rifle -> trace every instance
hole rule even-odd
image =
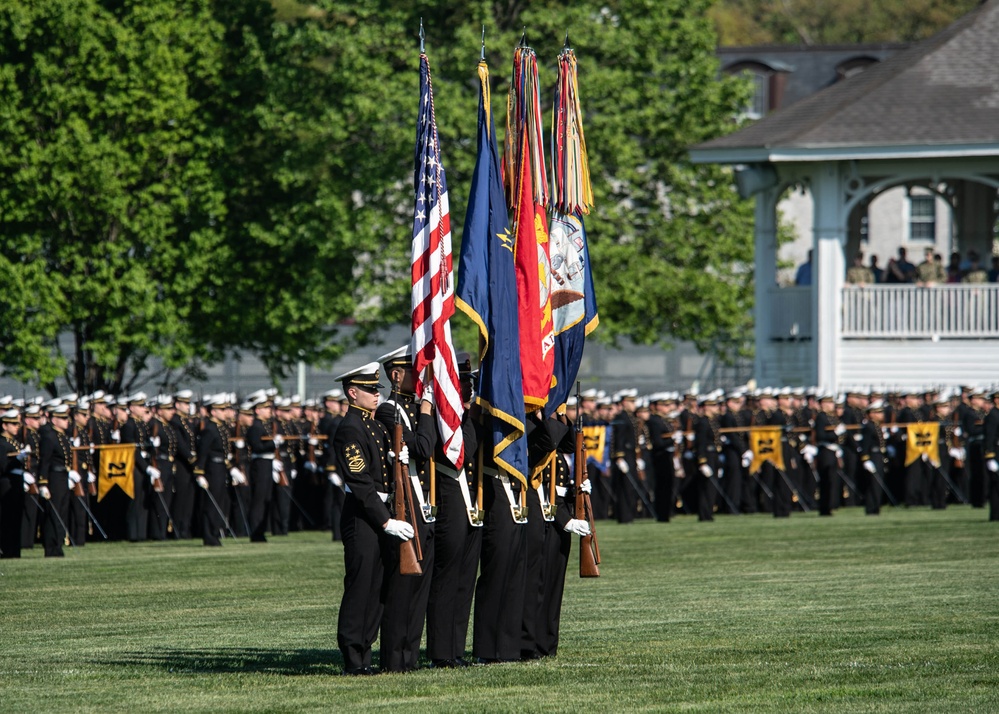
[[[422,558],[418,525],[413,504],[413,499],[408,479],[404,473],[404,465],[399,458],[403,445],[403,429],[399,413],[398,394],[398,384],[393,384],[393,390],[396,396],[393,402],[396,418],[393,432],[392,449],[396,455],[393,464],[394,490],[394,509],[396,518],[407,522],[413,527],[414,535],[413,539],[399,543],[399,572],[403,575],[422,575],[423,572],[419,562]]]
[[[600,558],[589,495],[582,491],[582,484],[585,479],[585,453],[583,441],[583,433],[578,414],[574,424],[575,433],[574,476],[576,500],[574,513],[576,517],[588,522],[590,529],[590,535],[580,537],[580,565],[579,574],[581,578],[592,577],[599,577],[599,568]],[[580,403],[580,383],[577,381],[577,404]]]
[[[954,434],[953,429],[959,427],[958,415],[956,410],[951,415],[952,419],[951,419],[953,426],[951,433],[951,442],[950,447],[955,448],[962,448],[961,438]],[[955,458],[952,462],[954,468],[959,469],[963,468],[964,464],[964,460]]]
[[[82,499],[85,496],[81,478],[81,482],[75,483],[72,490],[75,497]],[[72,469],[79,474],[79,451],[71,449],[72,457]]]
[[[278,472],[279,476],[277,485],[286,487],[289,486],[289,481],[283,468]],[[277,417],[272,417],[272,439],[278,435],[278,421]],[[280,447],[275,443],[274,457],[276,461],[281,461]]]
[[[94,421],[95,417],[93,413],[93,406],[91,408],[87,426],[88,432],[88,442],[91,446],[94,445],[94,434],[93,436]],[[96,483],[90,483],[88,479],[88,492],[90,496],[95,496],[97,493]],[[91,458],[91,468],[94,468],[96,459]]]

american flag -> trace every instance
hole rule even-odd
[[[463,408],[457,364],[449,321],[455,310],[455,304],[449,207],[445,174],[441,161],[434,109],[429,61],[425,54],[420,55],[420,107],[418,119],[415,164],[415,203],[412,248],[412,348],[417,397],[422,398],[428,383],[427,367],[431,367],[433,395],[438,428],[448,460],[460,471],[464,460],[464,447],[461,427]]]

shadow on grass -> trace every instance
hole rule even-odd
[[[236,647],[232,648],[170,649],[124,653],[118,657],[96,661],[102,665],[153,668],[173,673],[263,673],[290,676],[313,675],[339,675],[343,669],[343,659],[339,650],[304,649],[294,650],[280,650]]]

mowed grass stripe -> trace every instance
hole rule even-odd
[[[601,579],[579,580],[574,551],[567,582],[559,657],[539,662],[352,679],[341,677],[334,632],[343,576],[342,550],[323,533],[299,533],[261,545],[229,542],[221,549],[204,549],[198,543],[94,544],[68,552],[65,560],[44,560],[37,549],[18,561],[0,561],[2,648],[0,655],[0,711],[314,711],[327,710],[487,711],[900,712],[999,712],[999,524],[988,523],[985,511],[956,506],[946,511],[887,509],[875,519],[856,509],[841,510],[831,519],[799,514],[782,521],[763,515],[718,518],[713,524],[682,516],[671,523],[600,524]]]

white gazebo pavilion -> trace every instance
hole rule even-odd
[[[845,285],[846,258],[860,246],[862,221],[871,202],[882,192],[899,187],[921,187],[945,199],[951,207],[953,249],[978,251],[987,266],[993,252],[999,185],[999,0],[989,0],[939,34],[730,135],[691,148],[693,162],[734,165],[740,192],[755,196],[755,376],[760,385],[813,384],[832,389],[868,385],[909,387],[999,383],[999,284],[951,284],[922,287],[903,283],[858,287]],[[777,205],[783,192],[794,187],[809,190],[814,205],[812,285],[804,287],[777,287]],[[922,256],[909,256],[917,264]]]

